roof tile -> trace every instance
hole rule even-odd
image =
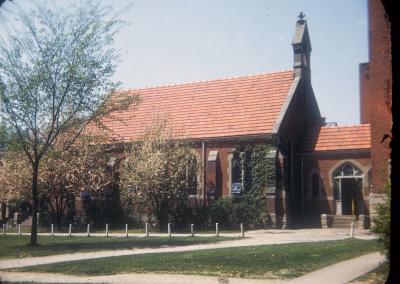
[[[361,125],[341,126],[327,126],[316,128],[312,128],[307,131],[304,137],[303,144],[300,151],[304,152],[323,151],[342,150],[371,149],[370,124],[359,124]]]
[[[112,121],[105,119],[104,123],[112,130],[114,137],[126,141],[137,140],[144,134],[144,130],[156,119],[157,115],[167,115],[174,129],[174,134],[180,137],[199,138],[212,138],[228,136],[234,136],[271,133],[282,106],[287,96],[293,80],[293,70],[240,77],[168,86],[129,90],[130,94],[140,96],[141,100],[139,106],[131,107],[125,111],[115,114],[118,119]]]

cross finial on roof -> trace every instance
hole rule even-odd
[[[299,12],[301,13],[298,15],[299,20],[297,22],[301,24],[303,24],[305,21],[304,17],[305,19],[305,14],[303,12]]]

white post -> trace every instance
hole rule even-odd
[[[72,236],[72,224],[69,224],[69,236]]]
[[[51,224],[51,236],[54,236],[54,224]]]
[[[149,237],[149,232],[148,223],[145,223],[145,233],[146,237]]]
[[[350,233],[350,237],[353,238],[354,238],[354,222],[351,222]]]
[[[194,237],[194,224],[191,224],[191,236]]]
[[[240,223],[241,237],[244,238],[244,228],[243,223]]]
[[[90,224],[87,224],[87,235],[89,238],[90,234]]]
[[[109,228],[107,223],[106,225],[106,237],[110,236],[109,235],[109,231],[108,233]]]
[[[126,233],[126,237],[128,237],[128,224],[126,224],[126,228],[125,229]]]
[[[219,223],[216,223],[216,237],[219,237]]]
[[[18,227],[18,234],[21,235],[21,224],[19,224]]]
[[[6,224],[3,224],[3,235],[7,234],[6,233]]]
[[[168,236],[171,237],[171,223],[168,223]]]
[[[38,212],[37,214],[37,225],[39,225],[39,218],[40,214]]]

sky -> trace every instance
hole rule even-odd
[[[359,124],[359,63],[368,62],[368,41],[367,0],[135,0],[102,0],[103,3],[112,5],[115,11],[122,11],[119,17],[130,23],[116,36],[115,47],[121,54],[121,61],[118,66],[114,79],[122,82],[123,88],[138,88],[234,77],[292,69],[293,63],[293,52],[291,43],[298,14],[302,11],[306,16],[312,46],[311,61],[312,84],[321,113],[328,122],[337,122],[341,124]],[[17,0],[20,5],[30,0]],[[65,4],[68,0],[54,0]],[[9,8],[12,4],[6,2],[5,7]]]

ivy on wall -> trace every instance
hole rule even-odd
[[[253,194],[254,195],[262,196],[266,189],[275,186],[275,178],[276,174],[275,161],[275,157],[269,157],[270,152],[274,148],[269,144],[257,144],[255,145],[238,145],[234,147],[235,149],[234,154],[239,152],[241,159],[241,163],[243,171],[242,179],[244,187],[243,195]]]

